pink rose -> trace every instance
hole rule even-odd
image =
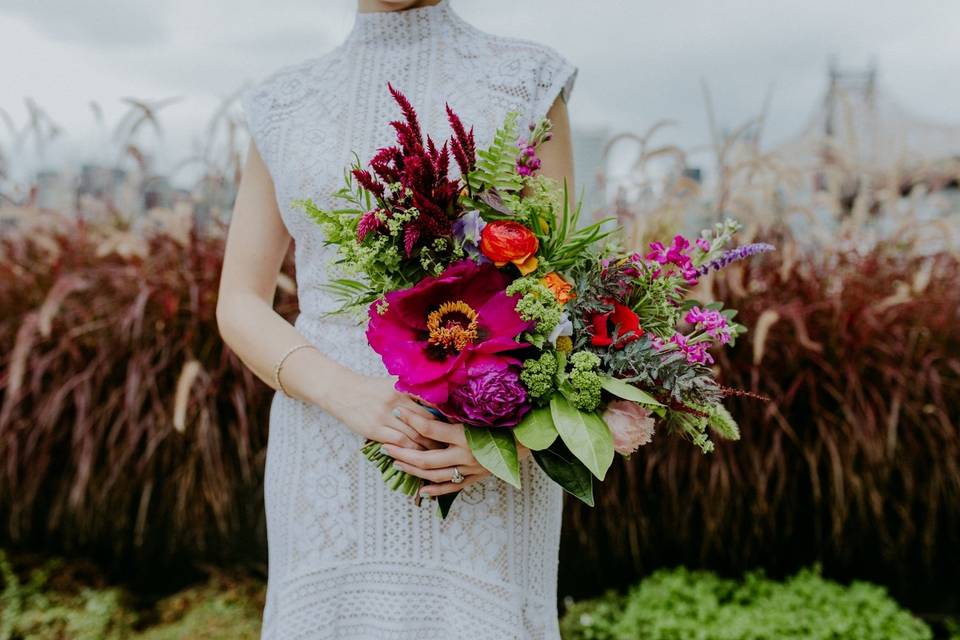
[[[641,446],[651,442],[654,431],[655,423],[649,410],[633,402],[625,400],[617,400],[609,403],[602,417],[613,435],[614,447],[617,452],[625,456],[633,453]]]

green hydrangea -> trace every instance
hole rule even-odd
[[[533,330],[525,334],[527,339],[537,347],[542,347],[545,343],[548,336],[561,321],[562,307],[557,301],[552,292],[535,278],[528,276],[516,280],[507,287],[506,294],[511,295],[521,295],[515,307],[522,319],[535,323]]]
[[[524,361],[520,377],[527,390],[529,395],[536,400],[544,400],[549,399],[556,387],[557,360],[552,352],[543,352],[538,359],[532,359]]]
[[[567,378],[573,390],[570,399],[571,403],[578,409],[586,412],[593,411],[599,406],[601,398],[601,378],[598,368],[601,362],[599,357],[590,352],[582,351],[573,354],[570,358],[572,369]]]

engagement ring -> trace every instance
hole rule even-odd
[[[464,479],[464,475],[460,472],[458,468],[454,467],[451,480],[454,484],[458,484],[462,483]]]

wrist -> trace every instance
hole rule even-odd
[[[306,400],[322,409],[326,413],[339,417],[344,406],[344,399],[352,397],[356,392],[361,382],[361,376],[350,369],[334,363],[325,375],[317,376],[310,386]]]

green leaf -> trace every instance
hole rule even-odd
[[[555,394],[551,400],[550,408],[554,422],[561,439],[569,449],[598,479],[602,480],[614,457],[613,438],[606,424],[596,413],[587,413],[579,411],[562,394]]]
[[[513,430],[516,440],[528,448],[535,451],[544,450],[551,446],[558,436],[549,407],[533,409]]]
[[[445,519],[449,513],[451,507],[460,492],[458,491],[452,493],[440,495],[436,498],[439,514],[441,519]]]
[[[476,166],[466,178],[474,192],[491,187],[503,192],[512,192],[519,191],[523,185],[522,179],[516,172],[515,162],[518,152],[516,145],[518,112],[511,112],[506,117],[502,126],[496,131],[489,147],[478,152]]]
[[[495,428],[469,427],[465,427],[466,439],[475,457],[479,463],[493,474],[518,489],[521,488],[519,468],[519,460],[514,437],[509,429]]]
[[[593,478],[589,469],[569,451],[562,441],[557,441],[549,448],[541,451],[533,450],[532,454],[536,462],[545,473],[549,477],[566,491],[590,506],[594,507]]]
[[[650,395],[638,388],[624,381],[611,377],[604,377],[601,382],[602,388],[613,395],[623,399],[633,401],[644,406],[658,407],[663,405]]]

